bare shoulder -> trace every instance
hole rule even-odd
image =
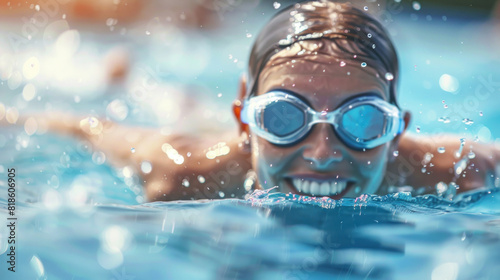
[[[157,156],[151,173],[144,176],[146,192],[149,200],[205,199],[221,198],[221,196],[239,196],[244,193],[243,186],[245,175],[251,167],[250,155],[239,151],[239,141],[238,137],[232,137],[234,133],[223,135],[192,137],[188,135],[177,135],[168,139],[162,146],[161,152]]]
[[[400,141],[399,154],[388,166],[385,182],[389,185],[408,185],[416,187],[428,187],[432,189],[438,182],[455,183],[459,186],[458,193],[491,185],[498,175],[497,166],[500,161],[500,150],[492,143],[482,143],[456,135],[446,134],[427,136],[418,136],[405,134]]]

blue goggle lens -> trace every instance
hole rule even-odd
[[[385,114],[375,107],[371,105],[362,105],[354,108],[344,113],[341,121],[341,125],[344,131],[350,134],[354,138],[365,140],[369,140],[374,139],[379,137],[383,135],[385,123]]]
[[[268,105],[265,110],[263,114],[263,124],[267,131],[281,137],[289,135],[297,131],[302,128],[305,124],[305,119],[306,117],[304,111],[293,105],[292,103],[284,101],[277,101]]]

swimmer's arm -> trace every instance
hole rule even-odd
[[[24,125],[26,130],[26,123],[34,123],[38,133],[48,132],[66,136],[76,137],[82,141],[84,145],[88,145],[90,150],[103,152],[106,156],[107,162],[117,167],[132,166],[137,169],[140,168],[141,162],[150,158],[157,156],[162,144],[175,137],[161,135],[158,130],[145,128],[124,126],[107,120],[80,116],[80,117],[65,113],[59,112],[51,112],[46,113],[33,115],[22,115],[9,122],[5,119],[0,119],[0,126],[6,126],[11,125],[20,126]]]
[[[218,156],[214,159],[209,159],[206,154],[208,150],[222,141],[214,139],[198,138],[188,135],[162,135],[159,130],[125,126],[101,119],[90,123],[88,117],[78,117],[64,113],[53,112],[34,116],[21,116],[16,122],[10,123],[4,119],[0,121],[0,125],[23,125],[30,118],[36,120],[39,131],[45,131],[62,135],[75,137],[87,142],[93,151],[100,151],[105,154],[107,163],[117,167],[129,166],[138,171],[143,180],[147,196],[150,201],[159,200],[169,200],[211,198],[220,198],[220,192],[224,193],[225,197],[231,197],[231,193],[240,196],[244,193],[242,187],[246,172],[251,168],[250,155],[239,152],[238,146],[241,140],[230,135],[222,136],[229,150],[227,154]],[[183,158],[183,162],[176,162],[166,153],[162,147],[166,142]],[[148,173],[142,171],[141,166],[143,162],[151,162],[152,170]],[[189,182],[189,187],[184,186],[184,178]]]
[[[426,189],[426,193],[435,193],[435,185],[441,182],[448,183],[455,182],[459,187],[458,192],[463,192],[491,185],[492,181],[499,175],[496,172],[497,164],[500,163],[500,151],[492,144],[478,143],[467,139],[458,158],[456,156],[456,152],[460,150],[460,136],[445,135],[428,137],[420,137],[404,134],[400,142],[398,150],[400,155],[393,160],[389,165],[384,180],[385,185],[423,187]],[[454,165],[464,158],[467,163],[464,170],[456,169]],[[468,154],[473,151],[474,158],[469,158]],[[441,152],[437,152],[439,148]]]
[[[136,169],[140,167],[140,163],[155,154],[155,150],[161,149],[161,142],[168,138],[154,129],[135,127],[121,125],[114,122],[102,119],[75,116],[63,113],[53,112],[35,117],[40,129],[57,134],[75,137],[89,144],[92,151],[102,151],[106,156],[107,162],[117,167],[122,167],[131,165]]]

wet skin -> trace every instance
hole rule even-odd
[[[251,132],[252,165],[257,172],[259,184],[264,190],[278,185],[278,191],[286,193],[299,193],[292,183],[292,178],[336,181],[347,181],[347,188],[341,193],[332,197],[337,199],[341,197],[355,197],[362,193],[376,193],[382,181],[389,160],[393,152],[397,147],[398,137],[387,143],[366,151],[353,150],[344,144],[336,135],[331,124],[315,124],[308,135],[300,142],[288,147],[277,146]],[[333,111],[351,98],[368,94],[377,96],[385,100],[389,100],[389,86],[387,81],[378,77],[377,72],[371,67],[361,67],[361,61],[349,58],[337,59],[328,54],[320,54],[304,56],[296,55],[302,49],[314,49],[316,42],[300,42],[301,46],[282,51],[272,58],[260,74],[257,95],[262,95],[274,89],[280,89],[292,92],[308,101],[312,108],[317,111]],[[344,66],[340,66],[340,61],[347,62]]]

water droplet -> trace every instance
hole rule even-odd
[[[394,77],[392,73],[389,72],[385,74],[385,79],[389,81],[391,81],[395,78]]]
[[[202,175],[198,175],[197,179],[198,179],[199,182],[203,184],[206,180],[205,179]]]
[[[474,122],[474,121],[468,118],[464,118],[462,121],[464,124],[469,125],[473,124]]]
[[[25,62],[23,66],[23,76],[28,80],[30,80],[36,77],[40,72],[40,63],[37,57],[29,57]]]
[[[274,9],[279,9],[281,5],[279,2],[274,2],[273,5]]]
[[[437,193],[442,195],[443,194],[448,190],[448,186],[447,184],[443,182],[440,182],[435,186],[436,190]]]
[[[146,174],[149,174],[152,170],[152,164],[148,161],[143,161],[141,164],[141,171]]]
[[[118,20],[113,18],[108,18],[106,21],[106,25],[109,27],[117,24]]]
[[[364,10],[367,11],[368,11],[368,6],[364,6]]]
[[[33,99],[36,95],[36,89],[34,85],[30,83],[29,83],[24,86],[22,94],[24,100],[29,101]]]
[[[483,116],[483,112],[481,110],[479,113],[480,116]]]
[[[371,32],[370,34],[369,32],[367,35],[368,38],[371,38],[372,36]]]
[[[115,99],[107,105],[106,109],[106,113],[108,117],[117,121],[122,121],[128,116],[129,110],[127,105],[125,101],[119,99]]]
[[[447,91],[445,92],[455,93],[459,88],[459,82],[457,78],[448,74],[443,74],[439,79],[439,84],[442,90]]]
[[[421,9],[421,6],[419,2],[415,1],[412,3],[412,5],[413,9],[417,11]]]
[[[419,133],[420,133],[421,130],[419,126],[416,127],[416,132]]]
[[[367,161],[367,164],[370,165],[371,163],[371,161]]]
[[[252,36],[252,34],[251,33],[247,33],[246,36],[247,38],[251,38]]]
[[[223,198],[225,197],[225,193],[221,191],[220,190],[219,195],[222,199]]]
[[[106,160],[106,157],[104,153],[99,151],[98,152],[94,152],[92,156],[92,160],[95,164],[99,165],[103,164]]]
[[[135,148],[131,148],[131,153],[135,153]]]
[[[450,123],[450,118],[446,117],[442,117],[437,120],[440,122],[442,122],[446,124],[446,123]]]
[[[219,99],[222,95],[222,93],[218,93],[217,97],[219,97]]]
[[[186,156],[187,154],[187,157],[190,157],[192,155],[191,152],[187,152]]]
[[[449,107],[448,106],[447,104],[443,104],[445,105],[443,106],[445,109]]]
[[[421,170],[422,173],[425,173],[427,171],[425,167],[424,166]]]
[[[438,153],[442,153],[441,154],[445,152],[445,150],[446,152],[445,147],[440,147],[437,149]]]
[[[184,157],[180,155],[176,157],[175,156],[174,162],[175,164],[180,165],[184,162]]]
[[[340,62],[340,67],[343,67],[347,64],[343,61]]]
[[[398,152],[397,150],[393,152],[393,156],[395,157],[399,156],[399,150]]]
[[[475,154],[473,151],[470,151],[467,156],[468,156],[469,159],[471,159],[475,158],[476,155]]]
[[[360,186],[356,186],[355,191],[356,194],[359,194],[361,191],[361,187]]]
[[[40,11],[40,7],[37,3],[37,5],[35,5],[35,9],[36,11]]]
[[[464,158],[463,159],[456,163],[454,167],[454,168],[456,175],[460,175],[465,169],[467,165],[467,160],[468,159]]]
[[[190,184],[188,180],[187,179],[183,179],[182,184],[184,187],[189,187]]]
[[[150,31],[146,31],[145,33],[146,35],[150,35],[151,34]]]
[[[367,66],[367,63],[366,62],[362,62],[361,64],[361,68],[362,66],[363,68]]]
[[[358,138],[356,138],[356,142],[360,142],[360,139]]]

